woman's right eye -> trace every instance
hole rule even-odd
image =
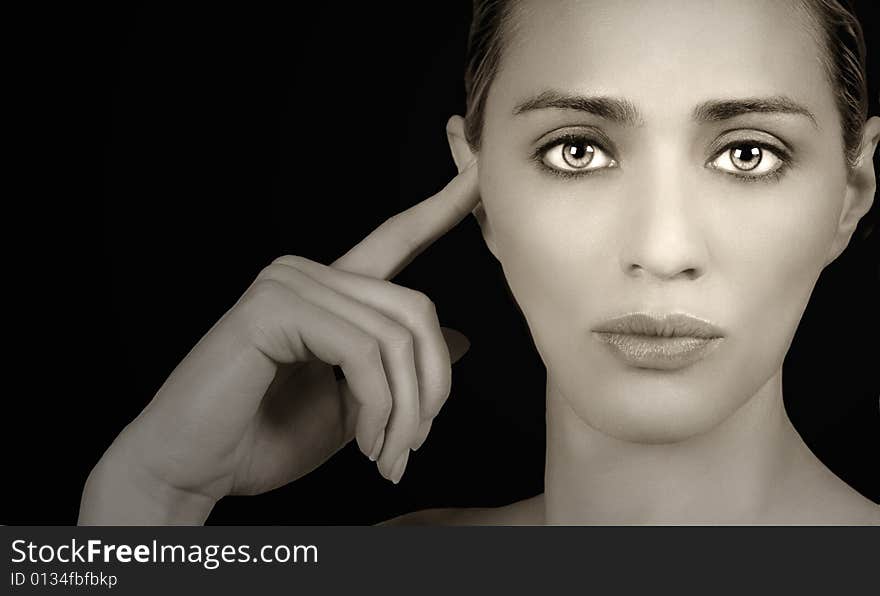
[[[547,167],[560,173],[571,174],[577,174],[581,172],[588,172],[606,168],[616,167],[617,163],[599,144],[586,137],[567,137],[558,141],[554,141],[547,145],[541,151],[541,160]]]

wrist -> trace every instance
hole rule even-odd
[[[90,473],[85,483],[80,506],[78,525],[200,525],[204,523],[217,501],[215,497],[175,487],[158,479],[131,457],[126,457],[125,452],[114,443],[105,453]]]

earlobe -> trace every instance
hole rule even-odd
[[[867,120],[864,128],[861,151],[856,165],[849,174],[843,208],[841,212],[836,235],[830,248],[825,266],[831,263],[841,254],[848,244],[860,220],[870,209],[873,202],[876,189],[876,178],[873,163],[873,156],[880,139],[880,117],[874,116]]]
[[[477,159],[467,142],[464,130],[465,121],[461,115],[452,115],[446,124],[447,137],[451,152],[459,174],[470,164]],[[484,240],[491,253],[498,258],[491,225],[486,215],[482,200],[472,211],[480,226]]]

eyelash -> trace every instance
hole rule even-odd
[[[570,133],[561,135],[545,143],[537,149],[532,156],[532,160],[544,171],[563,179],[581,178],[604,170],[606,168],[587,170],[580,172],[562,170],[551,167],[544,163],[543,158],[544,154],[550,149],[563,143],[569,143],[582,142],[597,147],[603,151],[608,152],[604,144],[596,141],[591,137],[583,134],[572,134]]]
[[[735,147],[742,146],[750,146],[757,147],[771,152],[779,159],[780,164],[775,170],[761,175],[753,176],[735,173],[714,168],[720,172],[747,183],[754,183],[758,182],[771,183],[779,180],[785,173],[791,165],[793,160],[789,152],[775,145],[759,140],[745,138],[732,141],[724,145],[720,150],[716,151],[710,161],[714,161],[718,157],[728,151]]]
[[[767,183],[778,181],[792,164],[792,158],[789,152],[769,143],[757,140],[744,138],[729,142],[714,153],[712,157],[707,163],[712,162],[725,152],[735,147],[746,145],[758,147],[772,152],[780,161],[781,165],[771,172],[756,176],[738,174],[716,168],[712,168],[722,173],[748,183],[763,182]],[[598,168],[581,172],[562,170],[548,166],[543,160],[544,154],[550,149],[564,143],[582,142],[597,147],[601,150],[610,154],[603,143],[599,143],[589,136],[582,134],[564,134],[545,143],[538,148],[532,156],[532,160],[544,171],[563,179],[569,179],[585,177],[609,168]]]

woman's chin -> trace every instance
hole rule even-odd
[[[643,412],[613,412],[601,418],[595,425],[596,430],[615,439],[632,443],[653,444],[669,444],[683,442],[708,432],[720,424],[726,418],[723,414],[716,412],[697,411],[691,408],[685,415],[672,416],[667,414],[662,416],[647,414]]]
[[[708,371],[690,378],[673,379],[659,375],[613,375],[604,382],[600,379],[578,380],[571,384],[572,392],[568,394],[562,387],[562,394],[573,396],[569,400],[571,407],[586,424],[605,435],[622,441],[654,444],[682,442],[712,430],[733,414],[757,390],[720,381],[719,376]],[[590,387],[589,393],[578,393],[577,387]]]

